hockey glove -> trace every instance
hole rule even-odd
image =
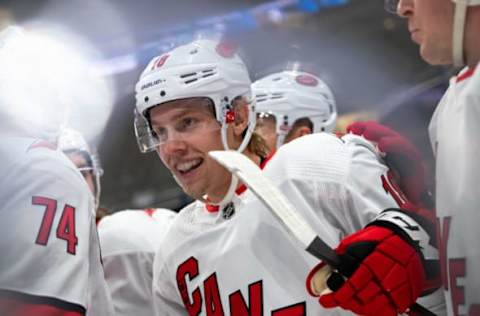
[[[415,221],[400,210],[390,209],[381,214],[378,219],[367,227],[345,238],[339,245],[336,250],[340,257],[341,265],[337,268],[339,273],[332,273],[327,280],[328,287],[335,292],[322,293],[322,283],[325,279],[325,266],[322,262],[310,272],[307,281],[307,288],[310,294],[319,297],[320,304],[327,308],[340,307],[361,315],[395,315],[405,312],[417,299],[425,289],[427,281],[423,263],[423,257],[419,250],[428,251],[432,249],[429,245],[430,235]],[[407,233],[411,230],[412,234]]]

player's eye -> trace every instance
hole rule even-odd
[[[177,130],[181,132],[186,132],[190,131],[196,127],[199,123],[199,119],[192,117],[183,117],[179,122],[178,127],[177,125]]]

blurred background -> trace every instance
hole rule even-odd
[[[239,44],[241,54],[250,70],[253,80],[299,63],[302,69],[317,74],[329,84],[335,95],[340,116],[338,124],[339,131],[354,120],[377,119],[405,134],[421,149],[431,171],[433,167],[432,155],[427,135],[428,122],[437,102],[446,88],[451,69],[429,66],[420,59],[417,46],[412,43],[404,21],[384,11],[383,0],[279,0],[273,1],[251,0],[178,0],[174,1],[158,0],[0,0],[0,4],[10,9],[19,24],[31,29],[54,30],[79,50],[89,49],[89,68],[104,78],[109,91],[98,98],[95,86],[91,86],[81,92],[91,96],[79,102],[91,102],[77,117],[76,128],[85,133],[92,144],[97,146],[105,172],[102,181],[102,205],[112,211],[130,208],[161,207],[177,209],[189,202],[155,154],[142,155],[138,150],[133,130],[134,86],[141,72],[151,58],[176,46],[200,37],[227,38]]]

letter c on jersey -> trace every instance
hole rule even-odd
[[[177,285],[183,301],[184,305],[191,316],[195,316],[200,314],[202,305],[202,297],[199,289],[197,287],[192,293],[192,302],[190,302],[188,291],[186,283],[186,277],[188,276],[190,281],[197,277],[199,273],[198,268],[198,261],[193,257],[191,257],[188,259],[178,267],[176,276],[177,280]]]

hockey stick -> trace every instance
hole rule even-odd
[[[289,234],[303,246],[306,251],[315,257],[325,262],[334,269],[338,269],[340,265],[340,260],[336,252],[320,238],[280,190],[265,176],[260,168],[252,161],[244,155],[235,151],[212,151],[208,154],[235,176],[239,178],[270,210],[284,226]],[[410,313],[417,315],[435,315],[420,305],[416,303],[410,307]],[[324,272],[324,289],[328,289],[326,285],[329,276],[333,270],[329,269]],[[342,274],[348,278],[354,271]]]

